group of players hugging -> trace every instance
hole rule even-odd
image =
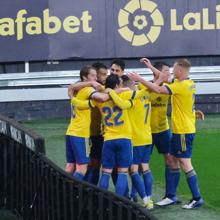
[[[112,61],[109,76],[107,67],[100,62],[83,67],[80,72],[80,81],[68,87],[68,94],[71,99],[71,120],[66,133],[66,157],[67,161],[66,172],[70,173],[77,179],[87,181],[107,190],[109,186],[110,179],[112,179],[117,194],[137,202],[138,195],[142,200],[144,206],[148,209],[153,209],[152,193],[153,179],[149,163],[154,145],[159,153],[163,155],[165,163],[165,194],[162,200],[154,204],[161,206],[165,206],[178,203],[177,190],[180,178],[180,168],[185,172],[188,185],[192,195],[191,201],[181,207],[185,209],[191,209],[201,207],[204,203],[200,194],[197,175],[191,163],[193,141],[196,130],[195,126],[196,118],[204,119],[203,113],[194,107],[196,89],[195,84],[189,77],[191,65],[187,59],[180,59],[175,62],[173,68],[173,80],[171,77],[169,64],[162,62],[156,62],[153,66],[148,58],[142,58],[140,62],[147,66],[153,73],[152,81],[148,81],[137,73],[133,72],[124,74],[125,64],[123,60],[117,59]],[[171,102],[171,131],[169,127],[167,112],[169,98]],[[128,174],[131,179],[131,188],[128,183]]]

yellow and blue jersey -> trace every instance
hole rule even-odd
[[[152,139],[150,123],[151,119],[151,108],[150,95],[148,91],[146,91],[145,95],[138,99],[134,100],[134,104],[133,106],[128,112],[131,124],[132,130],[132,145],[135,146],[143,146],[152,144]]]
[[[122,138],[126,138],[131,139],[130,129],[130,125],[126,109],[130,108],[133,104],[132,99],[137,98],[141,96],[143,92],[139,92],[127,91],[122,93],[118,95],[116,93],[113,89],[110,93],[114,101],[110,100],[104,103],[100,103],[95,101],[87,100],[80,100],[76,97],[72,97],[72,104],[76,106],[80,109],[88,110],[89,108],[97,106],[102,115],[102,123],[100,124],[104,125],[104,134],[105,140],[109,140]]]
[[[170,96],[168,95],[153,93],[154,92],[150,93],[151,99],[151,129],[152,133],[159,133],[165,131],[169,129],[169,125],[167,115],[167,110],[169,98]]]
[[[148,145],[152,144],[152,139],[150,123],[151,109],[150,96],[148,91],[145,87],[144,89],[137,91],[129,91],[121,93],[120,96],[124,101],[130,99],[128,100],[133,100],[133,107],[128,110],[128,113],[131,125],[132,131],[132,145],[135,146],[141,146]],[[110,94],[116,104],[119,104],[118,100],[116,99],[118,95],[114,96],[111,92]]]
[[[69,125],[67,130],[66,135],[73,136],[83,137],[88,138],[90,135],[91,114],[91,109],[87,108],[88,109],[80,109],[77,107],[75,107],[71,102],[71,121]],[[93,93],[96,92],[94,88],[90,87],[86,87],[82,89],[76,94],[76,98],[80,100],[88,100]]]
[[[103,103],[95,103],[96,105],[99,109],[101,113],[102,117],[102,122],[104,126],[104,139],[105,141],[109,140],[122,139],[122,138],[131,139],[132,137],[130,120],[129,119],[128,112],[127,108],[131,107],[131,103],[129,107],[129,103],[131,102],[127,102],[128,106],[123,108],[125,109],[120,108],[111,100],[108,101]],[[119,94],[119,97],[123,98],[123,96],[125,96],[129,97],[129,93],[124,92],[124,93]],[[130,93],[130,98],[132,98],[133,93]]]
[[[166,87],[168,90],[170,95],[172,95],[171,97],[172,111],[171,119],[172,123],[172,132],[178,134],[188,134],[195,133],[195,106],[194,108],[195,100],[195,96],[196,88],[195,84],[192,80],[188,79],[181,81],[175,79],[173,83],[171,84],[167,84]]]

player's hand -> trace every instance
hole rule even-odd
[[[102,91],[102,85],[99,83],[95,81],[91,81],[91,86],[98,91]]]
[[[110,88],[106,88],[104,92],[108,94],[113,90]]]
[[[196,110],[196,118],[199,119],[204,120],[205,118],[205,116],[203,112],[199,110]]]
[[[144,64],[149,68],[153,67],[152,66],[152,65],[149,59],[145,58],[141,58],[140,61],[140,62]]]
[[[141,77],[138,73],[132,72],[127,74],[129,78],[133,80],[134,81],[140,81]]]
[[[68,96],[71,100],[72,99],[74,92],[74,91],[71,85],[69,85],[68,88]]]

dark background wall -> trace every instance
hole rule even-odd
[[[91,64],[97,61],[98,60],[65,60],[63,61],[48,61],[30,62],[30,72],[47,71],[71,70],[76,70],[81,69],[82,66],[87,64]],[[191,62],[193,66],[211,66],[220,65],[220,56],[210,56],[206,57],[202,56],[204,57],[187,57]],[[24,72],[25,70],[24,63],[20,62],[18,63],[0,63],[0,73],[13,73]],[[125,59],[126,64],[126,68],[139,68],[144,66],[142,65],[138,62],[139,58],[135,59]],[[154,62],[155,61],[161,60],[165,61],[171,65],[175,62],[174,61],[179,57],[174,57],[176,58],[158,58],[150,59]],[[101,59],[103,60],[99,60],[99,61],[104,63],[109,67],[112,60],[113,59]]]

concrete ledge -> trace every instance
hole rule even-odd
[[[5,115],[6,116],[11,118],[15,118],[17,120],[31,120],[36,119],[59,118],[70,118],[70,104],[69,100],[51,100],[45,101],[47,100],[43,101],[30,101],[6,102],[2,102],[0,106],[0,113]],[[205,113],[207,114],[212,113],[220,113],[220,94],[216,95],[198,95],[196,98],[196,108],[201,110]]]

